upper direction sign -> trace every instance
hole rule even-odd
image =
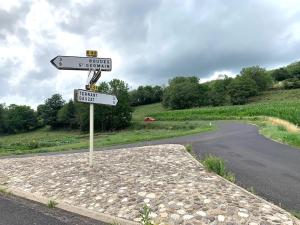
[[[78,89],[77,91],[75,88],[74,93],[74,100],[79,102],[95,104],[99,104],[110,105],[114,106],[117,104],[118,100],[116,96],[115,95],[111,95],[105,94],[89,91]]]
[[[57,69],[62,70],[86,70],[84,71],[92,70],[111,71],[112,67],[112,62],[111,58],[104,58],[86,57],[66,56],[57,56],[50,61]]]

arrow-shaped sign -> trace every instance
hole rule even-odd
[[[66,56],[57,56],[50,61],[57,69],[62,70],[96,70],[107,71],[111,71],[112,67],[112,60],[109,58],[104,58],[86,57]]]
[[[114,106],[117,104],[118,100],[116,96],[115,95],[111,95],[105,94],[89,91],[84,90],[80,89],[75,89],[74,92],[74,97],[75,101],[86,103],[97,104],[111,105]]]

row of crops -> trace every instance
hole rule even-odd
[[[247,117],[264,116],[268,116],[275,117],[286,120],[300,126],[300,100],[293,100],[291,101],[274,102],[264,103],[252,104],[237,106],[206,107],[181,110],[164,111],[159,113],[151,113],[149,116],[153,117],[159,120],[202,120],[237,119],[241,119]]]

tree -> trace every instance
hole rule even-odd
[[[6,116],[6,110],[4,105],[2,104],[0,104],[0,133],[4,133],[6,129],[6,119],[5,114]]]
[[[161,102],[162,98],[163,91],[161,87],[159,86],[154,86],[154,87],[147,85],[149,86],[139,86],[136,90],[132,90],[129,94],[130,100],[130,104],[133,106],[148,104],[159,102]]]
[[[290,75],[290,78],[299,78],[300,80],[300,61],[293,63],[287,66],[286,68]]]
[[[274,70],[272,73],[273,78],[277,81],[280,81],[291,78],[291,74],[289,73],[287,69],[283,68],[279,68],[279,69]]]
[[[228,93],[228,87],[231,81],[231,78],[225,77],[225,79],[223,80],[215,80],[215,82],[211,84],[211,86],[208,95],[210,105],[217,106],[225,105],[229,103],[230,101],[230,97]]]
[[[59,110],[57,115],[58,119],[58,122],[63,126],[67,128],[73,129],[78,128],[78,123],[76,119],[76,108],[73,101],[71,100],[66,104]]]
[[[247,76],[237,76],[230,84],[228,88],[228,92],[230,96],[231,102],[231,103],[235,105],[238,104],[245,104],[248,100],[249,97],[257,95],[258,91],[258,88],[256,83],[254,80]]]
[[[60,122],[58,120],[58,112],[63,106],[65,102],[60,94],[55,94],[50,97],[51,98],[46,99],[45,103],[43,105],[39,105],[37,109],[38,110],[38,114],[43,120],[46,125],[50,125],[53,128],[57,128],[61,126]]]
[[[283,84],[285,89],[293,89],[300,88],[300,79],[296,78],[289,78],[291,79],[287,79],[283,81]]]
[[[12,104],[8,107],[7,116],[7,132],[10,133],[14,133],[28,131],[34,129],[38,126],[37,115],[35,111],[28,106],[20,106]]]
[[[181,109],[195,107],[207,104],[207,86],[199,84],[199,79],[196,77],[176,77],[169,81],[169,86],[164,90],[163,99],[163,104],[165,107],[169,107],[173,109]]]
[[[243,68],[240,73],[241,76],[245,76],[250,78],[255,81],[256,84],[258,88],[258,91],[264,91],[268,89],[272,83],[272,80],[269,74],[267,74],[265,69],[258,66],[253,66],[251,67]]]
[[[97,87],[99,92],[104,93],[116,95],[118,102],[116,106],[95,105],[94,110],[94,120],[95,130],[102,131],[123,129],[129,126],[131,121],[132,115],[132,109],[130,105],[129,99],[128,86],[125,82],[117,79],[115,79],[109,82],[103,82]],[[86,132],[89,128],[89,105],[82,103],[75,103],[76,113],[76,119],[81,130]]]

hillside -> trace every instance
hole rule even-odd
[[[296,89],[292,90],[282,90],[270,91],[266,92],[262,95],[251,99],[251,104],[232,106],[210,107],[195,108],[183,110],[177,110],[157,112],[151,112],[148,105],[148,116],[152,116],[159,120],[203,120],[226,119],[239,119],[260,116],[268,116],[275,117],[286,120],[295,124],[299,126],[300,124],[300,89]]]

